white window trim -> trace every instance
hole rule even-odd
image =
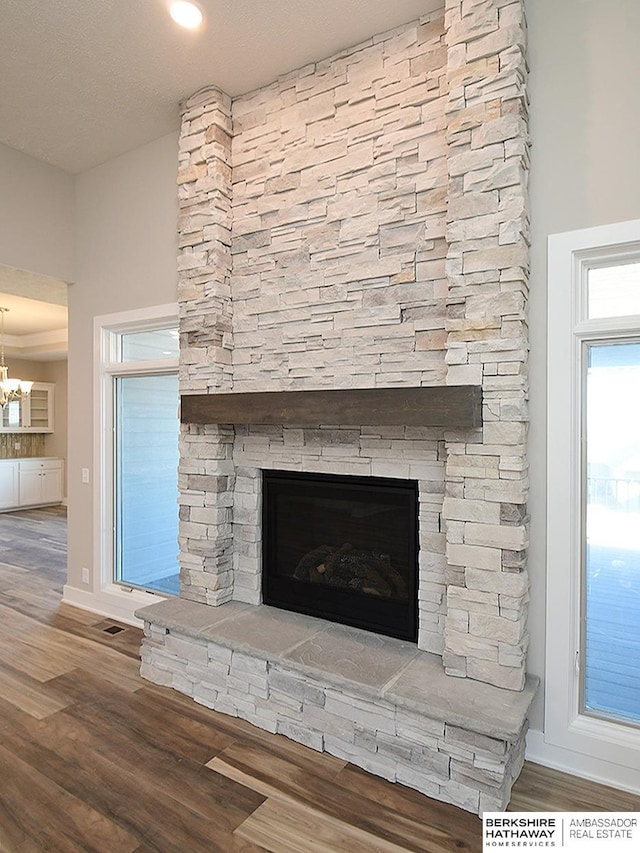
[[[582,464],[581,430],[583,398],[580,368],[580,350],[584,341],[610,337],[638,337],[640,317],[585,321],[585,265],[640,254],[640,220],[554,235],[549,238],[548,298],[548,400],[547,533],[547,616],[544,743],[531,744],[530,758],[540,753],[550,764],[630,790],[640,790],[640,730],[579,713],[580,681],[576,653],[580,648],[580,579],[582,518],[580,491],[580,475]]]
[[[132,625],[142,626],[142,622],[133,615],[137,609],[156,600],[161,601],[164,597],[147,591],[127,588],[113,582],[114,551],[113,532],[113,402],[112,383],[115,375],[178,371],[178,358],[153,361],[119,362],[113,348],[114,334],[158,329],[178,325],[178,307],[176,302],[162,305],[94,317],[93,331],[94,391],[93,421],[94,425],[93,446],[93,510],[94,553],[90,592],[65,585],[64,598],[67,602]]]

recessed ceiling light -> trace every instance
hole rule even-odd
[[[201,9],[195,4],[186,0],[178,0],[170,5],[170,13],[173,20],[181,26],[190,29],[196,29],[202,23],[203,17]]]

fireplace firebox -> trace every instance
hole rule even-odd
[[[263,556],[262,587],[264,603],[407,640],[417,642],[417,531],[418,495],[416,482],[383,478],[263,471]]]

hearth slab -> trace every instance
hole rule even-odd
[[[231,648],[261,657],[270,657],[283,658],[302,644],[306,644],[313,637],[322,632],[325,623],[320,620],[266,606],[258,606],[246,605],[247,609],[236,617],[223,620],[205,631],[206,638],[214,640]]]
[[[418,650],[413,644],[315,618],[268,607],[229,602],[216,607],[177,598],[152,604],[136,611],[136,616],[154,626],[245,653],[258,659],[280,664],[340,689],[357,689],[362,698],[378,699],[407,710],[494,738],[513,741],[520,735],[538,684],[538,679],[528,677],[523,691],[515,692],[474,681],[446,675],[439,656]]]
[[[426,711],[431,716],[451,724],[495,738],[512,741],[518,737],[539,683],[537,678],[527,677],[524,690],[520,692],[508,690],[472,680],[447,675],[443,670],[441,657],[430,653],[420,652],[416,657],[384,692],[384,696],[387,701],[410,710]]]
[[[415,644],[382,636],[351,627],[323,622],[323,629],[305,642],[287,653],[283,658],[295,668],[303,668],[316,678],[322,673],[328,676],[335,684],[338,679],[342,687],[352,683],[372,688],[380,695],[384,695],[386,686],[420,654]]]
[[[229,602],[222,607],[216,607],[179,598],[171,598],[146,606],[136,613],[140,612],[146,615],[137,617],[151,622],[169,630],[176,630],[189,636],[200,637],[205,629],[221,623],[229,619],[235,619],[244,611],[251,609],[251,605],[235,602]]]

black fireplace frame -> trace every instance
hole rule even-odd
[[[325,619],[412,642],[418,642],[418,486],[416,481],[390,478],[262,470],[262,595],[264,604]],[[416,535],[409,537],[408,599],[406,603],[367,596],[344,589],[317,584],[313,586],[313,602],[300,600],[300,582],[292,578],[278,577],[267,569],[275,561],[276,516],[274,495],[281,486],[311,486],[315,481],[324,487],[370,492],[373,485],[378,493],[392,492],[396,495],[402,493],[407,499],[407,509],[414,521],[412,528]]]

